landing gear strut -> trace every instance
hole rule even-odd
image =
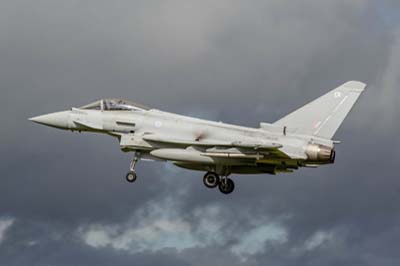
[[[208,188],[214,188],[218,186],[219,189],[221,193],[225,194],[229,194],[233,192],[235,186],[233,180],[227,177],[228,176],[220,177],[217,173],[213,172],[207,172],[204,176],[203,181],[204,185]]]
[[[135,154],[131,162],[130,166],[130,170],[126,175],[126,180],[131,183],[135,182],[137,178],[137,173],[136,175],[135,168],[137,163],[140,159],[140,154],[139,152],[135,152]]]

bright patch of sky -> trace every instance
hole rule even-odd
[[[223,224],[224,209],[216,205],[209,205],[197,208],[193,213],[192,222],[183,219],[179,214],[174,211],[176,207],[171,200],[163,203],[155,203],[145,206],[139,211],[140,215],[134,215],[127,223],[107,225],[101,224],[90,224],[85,226],[81,226],[77,231],[78,237],[86,244],[94,248],[112,248],[118,250],[123,250],[135,253],[145,251],[157,251],[166,248],[174,248],[180,251],[188,248],[203,247],[216,244],[218,245],[225,244],[231,237],[229,225]],[[262,224],[255,224],[246,232],[237,236],[239,242],[231,248],[232,252],[239,255],[247,255],[255,254],[263,250],[266,242],[283,243],[287,241],[287,232],[282,226],[276,223],[264,223]]]
[[[111,226],[93,225],[83,231],[82,238],[87,245],[97,248],[100,248],[109,246],[118,250],[124,250],[138,252],[146,250],[150,250],[154,251],[164,249],[162,248],[174,247],[179,250],[194,246],[196,242],[192,237],[190,233],[190,224],[180,221],[165,220],[159,219],[145,226],[141,226],[134,228],[121,228],[124,226]]]
[[[193,228],[191,223],[182,219],[179,214],[174,211],[175,207],[171,201],[168,200],[163,203],[155,203],[145,206],[138,211],[139,215],[132,217],[130,221],[122,224],[107,225],[95,224],[80,227],[77,231],[78,235],[86,244],[95,248],[101,248],[109,246],[115,249],[124,250],[132,250],[132,252],[138,252],[146,250],[156,251],[165,248],[174,248],[181,250],[197,246],[205,246],[211,242],[215,242],[219,232],[218,221],[210,217],[218,212],[213,209],[207,208],[202,212],[203,216],[199,218],[199,223],[197,230]],[[197,232],[206,232],[205,235],[201,235]],[[212,223],[215,226],[207,226]]]
[[[252,255],[264,251],[266,242],[271,242],[283,244],[287,241],[287,232],[284,227],[278,224],[265,224],[267,225],[260,226],[253,229],[244,236],[238,244],[232,247],[232,251],[238,255]]]
[[[334,235],[332,232],[328,232],[318,231],[310,238],[306,241],[305,245],[305,249],[308,250],[312,250],[319,247],[324,244],[333,240],[334,239]]]
[[[7,217],[5,218],[0,218],[0,244],[4,241],[7,230],[12,226],[15,220],[12,218]]]

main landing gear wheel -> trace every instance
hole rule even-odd
[[[126,176],[126,180],[131,183],[135,182],[137,178],[137,174],[133,171],[129,171]]]
[[[229,194],[233,192],[235,186],[233,180],[230,180],[232,179],[226,177],[220,181],[219,186],[218,185],[220,192],[222,192],[224,194]]]
[[[203,181],[204,185],[208,188],[214,188],[218,186],[220,178],[219,179],[219,175],[213,172],[207,172],[204,176]]]

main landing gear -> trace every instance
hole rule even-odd
[[[219,169],[217,174],[216,172],[210,171],[205,174],[203,179],[204,185],[208,188],[214,188],[218,187],[219,191],[224,194],[229,194],[233,192],[235,187],[233,180],[227,177],[230,173],[230,169]],[[135,152],[134,156],[132,159],[129,172],[126,175],[126,181],[133,184],[137,179],[137,175],[135,169],[136,166],[141,157],[140,152]]]
[[[136,152],[131,162],[130,166],[130,170],[126,175],[126,180],[131,183],[135,182],[137,178],[137,175],[135,169],[137,163],[140,159],[140,153],[138,152]]]
[[[218,186],[219,189],[221,193],[225,194],[229,194],[233,192],[235,186],[233,180],[231,179],[226,176],[220,177],[217,173],[213,172],[207,172],[204,176],[203,181],[204,185],[208,188],[214,188]]]

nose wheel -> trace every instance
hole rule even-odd
[[[135,154],[131,162],[130,166],[130,170],[126,175],[126,180],[130,183],[136,182],[137,176],[135,169],[137,163],[140,159],[140,154],[139,152],[135,152]]]
[[[235,186],[233,180],[225,176],[226,177],[220,177],[217,173],[213,172],[207,172],[204,176],[203,181],[204,185],[208,188],[214,188],[218,187],[220,192],[224,194],[229,194],[233,192]]]
[[[129,171],[126,176],[126,180],[131,183],[135,182],[137,178],[137,175],[135,171]]]

